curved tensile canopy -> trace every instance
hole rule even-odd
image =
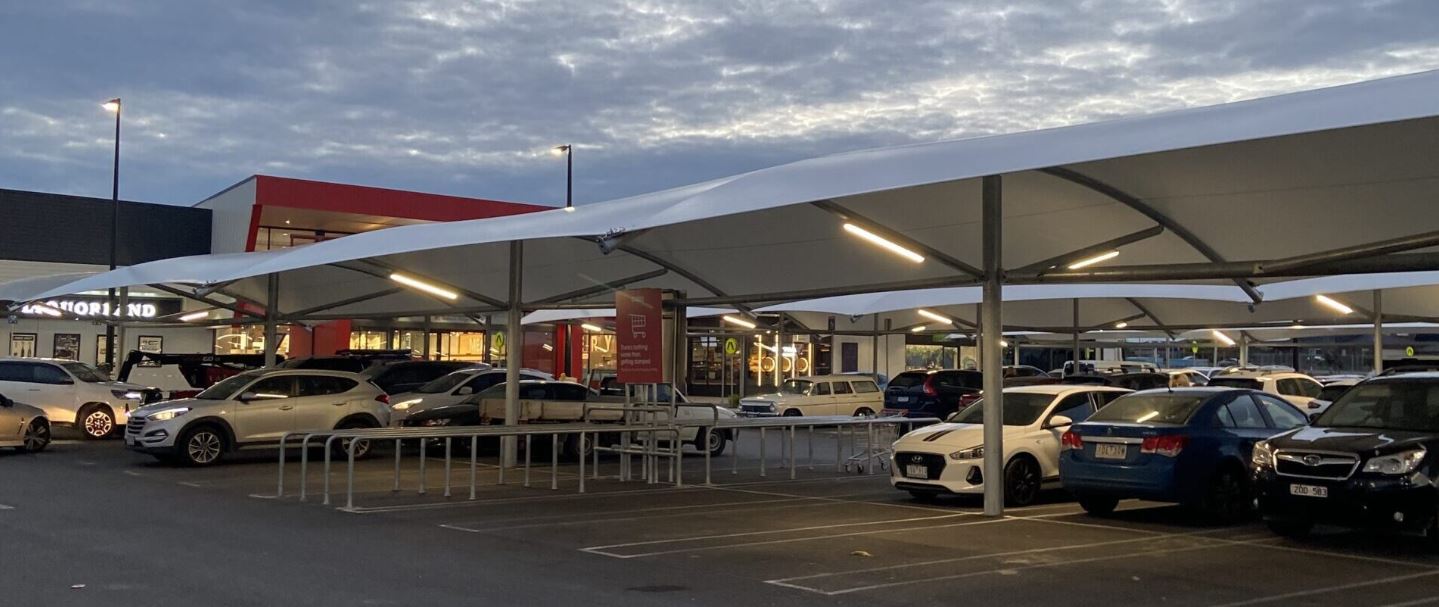
[[[524,241],[522,298],[526,308],[593,307],[610,299],[607,286],[654,286],[682,290],[690,305],[760,304],[840,294],[975,284],[980,257],[980,177],[1003,176],[1004,260],[1009,282],[1209,279],[1215,286],[1238,276],[1278,277],[1312,275],[1313,253],[1355,247],[1324,258],[1327,271],[1389,271],[1439,268],[1432,254],[1403,254],[1432,245],[1439,219],[1431,204],[1439,176],[1439,112],[1430,101],[1439,95],[1439,71],[1242,102],[1048,130],[837,154],[632,198],[517,216],[391,228],[288,250],[138,265],[35,294],[41,298],[67,292],[158,282],[216,285],[244,298],[262,299],[269,274],[279,274],[281,316],[341,316],[498,311],[508,300],[509,242]],[[461,291],[459,299],[445,303],[396,286],[387,277],[399,270]],[[924,258],[922,262],[891,253],[847,231],[845,224],[882,236]],[[1063,268],[1081,255],[1117,249],[1120,258],[1076,273]],[[1387,248],[1368,245],[1403,238]]]

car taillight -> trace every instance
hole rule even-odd
[[[1065,431],[1061,438],[1061,446],[1062,450],[1083,450],[1083,442],[1081,436],[1071,431]]]
[[[1146,437],[1143,441],[1141,447],[1141,453],[1150,454],[1155,454],[1168,457],[1176,457],[1182,450],[1187,442],[1187,437],[1183,435],[1165,435]]]
[[[926,378],[922,386],[923,393],[928,396],[933,396],[937,395],[937,390],[934,388],[933,383],[934,376],[932,375]]]
[[[380,394],[374,399],[380,403],[389,404],[390,402],[390,398],[388,394]]]

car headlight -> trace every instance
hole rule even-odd
[[[1267,440],[1261,440],[1254,445],[1252,452],[1251,462],[1254,467],[1260,469],[1272,468],[1274,465],[1274,453],[1272,448]]]
[[[162,410],[146,416],[146,421],[165,421],[170,420],[188,413],[191,409],[187,407],[181,407]]]
[[[979,459],[983,457],[984,450],[982,445],[950,453],[949,457],[956,460],[973,459]]]
[[[111,390],[113,397],[132,400],[139,400],[143,398],[143,394],[141,392],[133,390],[127,390],[113,389]]]
[[[392,410],[403,411],[407,410],[421,401],[415,398],[414,400],[409,400],[396,403],[391,406]]]
[[[1423,448],[1370,458],[1364,465],[1363,472],[1396,475],[1407,474],[1415,470],[1428,452]]]
[[[423,425],[428,426],[444,426],[450,424],[451,419],[445,418],[440,418],[438,419],[429,419],[423,421]]]

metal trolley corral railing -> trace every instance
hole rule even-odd
[[[779,430],[791,480],[797,475],[797,429],[808,429],[808,466],[814,470],[815,428],[835,429],[836,471],[844,469],[845,445],[853,457],[857,435],[863,428],[867,445],[873,446],[880,426],[913,427],[939,422],[937,418],[884,417],[880,418],[830,417],[755,418],[721,419],[716,408],[713,418],[676,420],[671,414],[665,423],[567,423],[502,426],[430,427],[374,429],[353,429],[316,432],[292,432],[281,436],[276,498],[285,496],[286,446],[293,446],[295,437],[301,437],[299,500],[307,498],[309,451],[321,438],[325,449],[323,473],[323,504],[330,505],[331,467],[335,441],[346,441],[346,509],[354,509],[354,470],[356,442],[394,440],[394,481],[392,492],[401,492],[401,465],[403,440],[417,440],[420,452],[417,493],[426,494],[427,448],[431,440],[443,440],[445,453],[444,497],[451,497],[452,460],[454,440],[469,439],[469,500],[476,500],[479,438],[524,437],[526,446],[522,472],[524,486],[530,486],[533,436],[551,437],[550,489],[558,490],[560,438],[574,437],[579,447],[579,493],[585,492],[586,471],[593,479],[599,479],[599,452],[620,453],[619,480],[632,481],[633,473],[629,458],[642,456],[641,480],[657,484],[660,458],[670,458],[669,477],[676,487],[683,487],[683,429],[696,428],[696,441],[705,457],[705,485],[712,484],[712,455],[707,447],[710,432],[725,431],[735,444],[732,459],[732,474],[738,474],[738,437],[742,430],[757,430],[760,441],[760,476],[766,476],[768,465],[766,449],[768,431]],[[630,407],[628,415],[659,417],[658,413],[674,411],[667,407]],[[618,446],[600,446],[601,435],[620,435]],[[586,470],[585,439],[592,440],[590,471]],[[503,466],[498,469],[498,483],[504,485],[506,470]],[[629,442],[635,436],[647,438],[643,441]],[[849,430],[848,443],[844,431]]]

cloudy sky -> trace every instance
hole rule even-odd
[[[959,1],[796,0],[687,2],[664,0],[8,0],[0,4],[0,187],[108,197],[113,123],[98,103],[115,95],[125,99],[122,197],[189,205],[255,172],[538,203],[563,203],[564,166],[546,150],[559,142],[576,145],[576,200],[582,203],[641,193],[813,156],[853,149],[1032,129],[1239,99],[1439,68],[1439,2],[1432,0],[1053,0]]]

